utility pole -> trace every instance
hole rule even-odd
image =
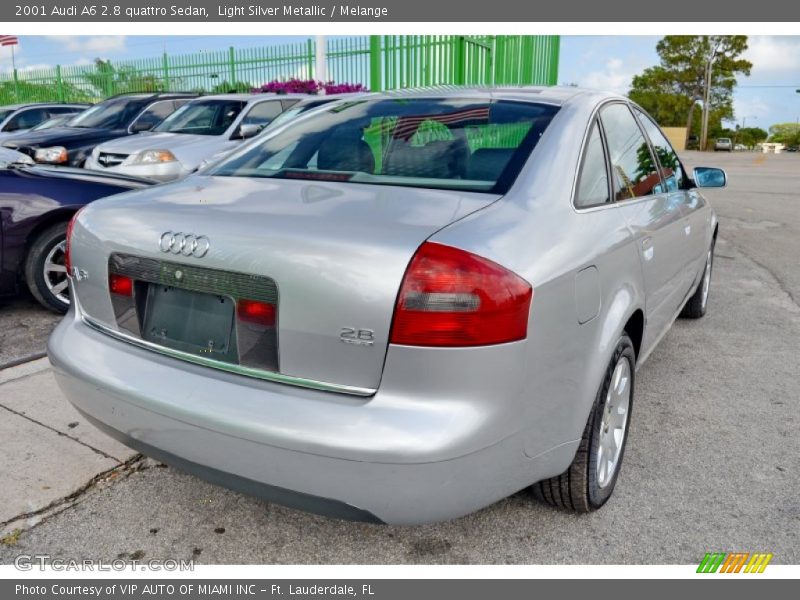
[[[722,42],[716,41],[714,46],[708,56],[705,73],[704,99],[703,104],[702,123],[700,145],[700,150],[705,152],[707,144],[709,114],[710,112],[710,100],[712,80],[713,65],[717,57],[717,52]]]

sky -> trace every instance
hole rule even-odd
[[[303,38],[287,36],[161,36],[20,36],[20,46],[15,48],[17,68],[30,69],[56,65],[91,64],[97,57],[117,61],[155,56],[165,51],[176,54],[224,49],[233,44],[242,48],[296,42]],[[800,121],[800,65],[800,37],[751,36],[746,56],[754,65],[750,77],[740,77],[734,98],[735,124],[767,128],[774,123]],[[629,88],[632,77],[648,67],[659,63],[655,48],[659,38],[655,36],[563,36],[561,44],[559,82],[626,93]],[[11,69],[10,48],[0,48],[0,72]]]
[[[750,76],[738,78],[734,96],[735,121],[727,125],[754,126],[766,129],[774,123],[800,122],[800,82],[800,36],[750,36],[744,57],[754,64]],[[564,36],[561,43],[559,83],[575,83],[581,86],[611,90],[624,93],[629,90],[632,78],[648,67],[658,64],[659,59],[655,49],[659,36]]]

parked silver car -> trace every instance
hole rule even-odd
[[[104,143],[96,147],[85,164],[86,168],[113,172],[165,181],[180,178],[194,171],[204,159],[232,150],[244,140],[256,135],[275,118],[306,96],[302,95],[248,94],[225,94],[202,97],[187,103],[150,131]]]
[[[283,112],[261,129],[258,135],[263,136],[270,134],[275,129],[282,126],[295,119],[311,111],[340,100],[349,98],[351,99],[359,95],[363,96],[365,94],[357,93],[346,93],[344,94],[336,94],[321,96],[306,96],[291,107]],[[232,146],[219,151],[201,161],[194,172],[204,169],[220,161],[237,150],[239,146]]]
[[[90,105],[86,103],[67,104],[63,103],[31,103],[0,106],[0,139],[4,140],[8,138],[28,131],[45,121],[54,118],[68,116],[74,116],[86,110]]]
[[[606,503],[617,481],[630,423],[635,374],[677,316],[701,317],[706,311],[718,220],[697,186],[724,186],[724,171],[698,168],[691,179],[661,131],[647,115],[623,97],[573,88],[453,89],[375,95],[321,109],[247,145],[204,173],[177,182],[92,203],[72,221],[68,240],[74,303],[48,344],[59,383],[72,403],[103,430],[148,455],[218,483],[304,509],[347,518],[403,524],[431,522],[465,515],[531,485],[544,500],[569,510],[590,511]]]

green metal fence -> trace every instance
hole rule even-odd
[[[373,91],[435,85],[553,85],[557,83],[559,48],[559,36],[360,36],[326,39],[327,79],[341,83],[361,83]],[[202,52],[184,55],[169,55],[130,61],[116,62],[97,60],[94,65],[65,66],[36,70],[18,70],[0,74],[0,105],[36,101],[98,101],[111,95],[128,92],[173,91],[195,91],[210,92],[247,91],[268,81],[315,77],[315,39],[308,39],[294,43],[264,47]]]

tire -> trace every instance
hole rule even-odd
[[[69,291],[66,274],[66,270],[63,265],[67,223],[63,222],[54,225],[41,232],[35,239],[28,252],[24,266],[24,273],[27,284],[31,292],[38,302],[50,310],[60,313],[65,313],[69,307]]]
[[[702,277],[694,293],[688,300],[680,313],[680,317],[685,318],[698,319],[702,317],[706,314],[710,289],[711,276],[713,269],[714,241],[707,252],[707,258]]]
[[[618,478],[623,458],[629,429],[634,392],[635,376],[635,352],[631,339],[624,333],[619,340],[595,399],[577,451],[572,463],[566,471],[560,475],[534,484],[532,488],[535,496],[544,502],[565,510],[581,513],[593,512],[603,506],[611,496]],[[613,461],[600,460],[600,450],[610,448],[606,443],[616,439],[618,450],[614,451]],[[619,440],[613,435],[609,436],[608,419],[616,412],[620,433]],[[623,413],[609,409],[624,407]],[[621,395],[614,394],[616,389]]]

